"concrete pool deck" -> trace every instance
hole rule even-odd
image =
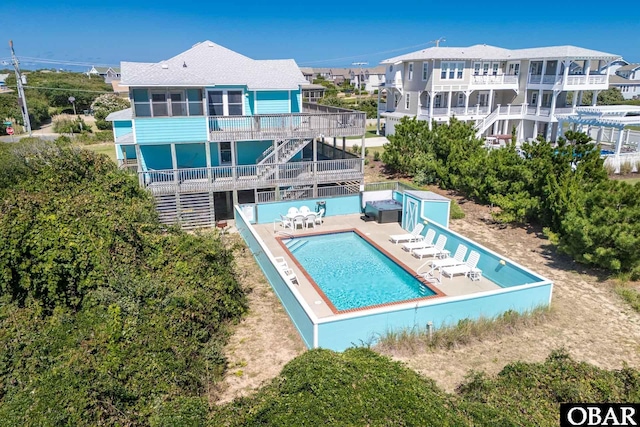
[[[274,256],[283,256],[298,278],[299,284],[297,288],[309,306],[318,318],[324,318],[336,315],[324,301],[322,297],[285,250],[277,239],[288,235],[299,236],[310,234],[356,229],[376,243],[380,247],[401,262],[415,275],[418,268],[427,261],[427,257],[421,260],[402,249],[402,244],[394,244],[389,239],[389,235],[406,233],[398,223],[386,223],[382,224],[372,221],[364,222],[359,214],[325,217],[321,226],[307,230],[298,230],[292,234],[290,230],[284,230],[278,223],[256,224],[252,226]],[[433,298],[443,298],[449,296],[458,296],[499,289],[502,288],[484,277],[477,281],[473,281],[464,276],[457,276],[451,279],[444,277],[440,283],[431,281],[433,287],[438,289],[446,296]],[[341,254],[335,254],[337,259]]]

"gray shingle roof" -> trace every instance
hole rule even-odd
[[[609,84],[616,85],[640,85],[640,80],[631,80],[620,76],[615,74],[611,74],[613,75],[609,75]]]
[[[127,109],[116,111],[109,114],[105,119],[105,121],[125,121],[132,120],[133,116],[132,112],[132,108],[127,108]]]
[[[224,47],[207,40],[195,45],[190,49],[164,61],[153,63],[121,62],[122,84],[130,86],[183,86],[246,85],[250,90],[271,89],[297,90],[299,85],[307,83],[294,60],[290,59],[280,60],[254,60]]]
[[[634,64],[630,64],[622,66],[617,69],[617,71],[632,71],[636,69],[640,68],[640,64],[636,63]]]
[[[384,60],[382,63],[392,63],[415,60],[438,59],[458,59],[463,60],[467,59],[508,60],[555,58],[562,58],[578,60],[585,59],[602,59],[610,61],[621,56],[613,54],[572,46],[560,46],[542,47],[512,50],[488,45],[475,45],[468,47],[433,47]]]

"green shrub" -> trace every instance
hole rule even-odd
[[[465,213],[464,212],[460,206],[455,200],[451,200],[450,205],[450,219],[461,219],[465,217]]]
[[[380,153],[379,151],[375,151],[373,156],[373,160],[375,161],[379,161],[380,159]]]
[[[140,188],[136,180],[103,156],[63,144],[36,141],[0,146],[0,318],[0,361],[0,384],[12,384],[0,392],[0,425],[201,425],[207,416],[206,389],[220,380],[226,366],[222,350],[227,334],[227,326],[246,311],[246,298],[233,274],[233,257],[218,234],[188,234],[159,224],[151,196]]]
[[[53,117],[53,131],[57,133],[65,133],[69,134],[76,133],[81,133],[84,129],[86,132],[89,128],[81,117],[77,116],[76,117],[63,114],[61,114]]]

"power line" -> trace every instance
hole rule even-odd
[[[41,86],[29,86],[25,85],[24,88],[35,89],[55,90],[66,91],[82,92],[95,93],[113,93],[115,92],[103,91],[99,91],[82,89],[68,88],[43,87]]]
[[[73,65],[71,66],[91,66],[106,67],[119,66],[112,64],[98,64],[89,62],[81,61],[61,60],[40,58],[34,57],[21,56],[20,60],[28,62],[34,62],[46,64]]]

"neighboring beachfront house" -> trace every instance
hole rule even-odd
[[[97,67],[93,66],[86,74],[93,75],[99,75],[105,79],[105,83],[110,83],[114,80],[117,80],[121,78],[121,73],[120,68],[108,67]]]
[[[156,63],[122,62],[122,84],[128,87],[132,108],[111,114],[107,119],[113,121],[117,156],[121,165],[137,171],[141,185],[153,193],[161,220],[167,223],[178,223],[185,227],[212,226],[218,221],[233,218],[233,205],[239,203],[250,208],[258,203],[352,194],[358,194],[364,177],[363,168],[364,158],[345,151],[345,137],[361,137],[363,147],[365,123],[364,113],[302,102],[302,86],[308,84],[294,60],[254,60],[209,41],[204,41],[167,60]],[[341,150],[336,142],[342,137]]]
[[[386,67],[387,106],[381,116],[386,118],[386,135],[394,134],[394,127],[402,117],[409,116],[428,121],[447,122],[453,116],[460,120],[475,123],[478,137],[499,134],[510,134],[515,127],[517,140],[522,141],[542,135],[549,140],[555,140],[558,134],[556,114],[572,113],[580,104],[584,92],[592,92],[595,104],[599,92],[609,87],[607,65],[621,56],[572,46],[559,46],[511,50],[487,45],[475,45],[467,47],[433,47],[388,59],[382,62]]]
[[[640,98],[640,64],[628,64],[617,68],[615,74],[610,76],[609,83],[611,87],[615,87],[619,89],[625,99],[636,99]]]

